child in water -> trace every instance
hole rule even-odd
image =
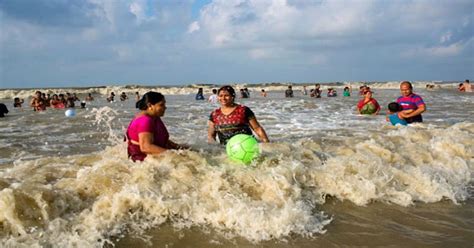
[[[205,100],[203,93],[203,88],[199,88],[198,91],[198,92],[195,97],[195,100]]]
[[[16,97],[14,98],[14,102],[13,106],[16,108],[21,108],[23,103],[24,103],[24,100],[19,98],[20,97]]]
[[[392,125],[398,125],[396,124],[405,125],[405,127],[408,123],[405,119],[405,114],[409,114],[415,110],[403,110],[402,106],[396,102],[392,102],[388,104],[387,116],[386,120],[390,122],[391,122]]]

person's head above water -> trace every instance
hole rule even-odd
[[[164,97],[161,93],[152,91],[150,91],[143,95],[143,96],[136,104],[137,108],[143,111],[146,111],[148,115],[155,116],[163,116],[166,109],[166,102]]]
[[[402,81],[400,85],[400,89],[402,96],[408,96],[412,94],[412,90],[413,90],[412,84],[408,81]]]
[[[402,111],[403,109],[403,107],[399,104],[396,102],[392,102],[388,104],[388,107],[389,111],[393,113]]]
[[[230,106],[234,104],[235,96],[235,91],[232,86],[227,85],[226,86],[222,86],[218,91],[218,98],[221,105],[226,106]]]

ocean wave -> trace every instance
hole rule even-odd
[[[31,97],[37,89],[46,94],[55,94],[76,93],[80,98],[84,98],[89,93],[96,95],[108,96],[112,91],[117,95],[123,92],[130,96],[137,92],[141,95],[149,91],[157,91],[167,95],[182,95],[195,94],[198,88],[203,88],[205,94],[211,94],[213,89],[217,89],[223,85],[216,84],[190,84],[192,85],[174,86],[159,86],[137,85],[126,85],[122,86],[118,85],[91,87],[50,88],[24,89],[6,89],[0,90],[0,99],[12,99],[16,97],[26,99]],[[237,89],[247,88],[252,91],[258,92],[262,89],[269,91],[285,91],[289,85],[294,86],[293,90],[302,90],[303,86],[307,86],[308,91],[313,88],[315,83],[308,83],[277,82],[273,83],[229,83]],[[367,85],[375,89],[398,89],[400,82],[396,81],[390,81],[386,82],[331,82],[321,83],[321,89],[334,88],[342,92],[344,87],[349,86],[354,90],[358,90],[361,85]],[[459,82],[445,81],[413,81],[413,87],[417,89],[425,89],[427,84],[434,85],[434,90],[447,89],[452,90],[457,88]]]
[[[375,201],[386,202],[407,206],[421,202],[429,203],[449,200],[456,204],[470,196],[468,190],[474,169],[472,163],[474,123],[459,123],[444,129],[424,126],[406,127],[387,127],[385,136],[374,134],[364,141],[357,137],[333,142],[306,138],[290,143],[278,143],[262,144],[262,156],[249,167],[229,161],[221,150],[207,150],[168,152],[162,155],[148,158],[142,163],[134,163],[127,159],[125,144],[111,146],[100,152],[83,155],[44,158],[27,161],[18,161],[15,166],[0,173],[0,221],[3,227],[1,238],[3,244],[13,246],[102,246],[125,232],[141,233],[146,229],[168,223],[179,229],[195,226],[209,227],[228,237],[243,237],[253,242],[283,238],[293,234],[309,237],[324,233],[332,218],[317,209],[326,202],[326,196],[332,196],[342,201],[350,201],[357,205],[366,205]]]

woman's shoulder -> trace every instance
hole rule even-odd
[[[235,108],[239,109],[243,109],[244,110],[249,109],[250,111],[250,108],[242,104],[237,104],[237,107]]]
[[[215,109],[211,112],[211,115],[221,113],[222,112],[220,107]]]
[[[149,122],[153,121],[153,118],[145,114],[139,114],[137,115],[136,115],[132,121],[132,123],[138,123]]]

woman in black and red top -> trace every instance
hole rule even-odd
[[[247,107],[243,105],[239,105],[234,102],[235,98],[235,90],[230,86],[223,86],[218,91],[218,99],[221,107],[213,111],[210,115],[208,123],[208,142],[212,143],[212,142],[216,141],[216,135],[218,136],[221,144],[226,144],[230,138],[237,134],[247,134],[252,135],[252,130],[254,131],[262,142],[269,142],[268,138],[265,131],[258,122],[253,112]]]

